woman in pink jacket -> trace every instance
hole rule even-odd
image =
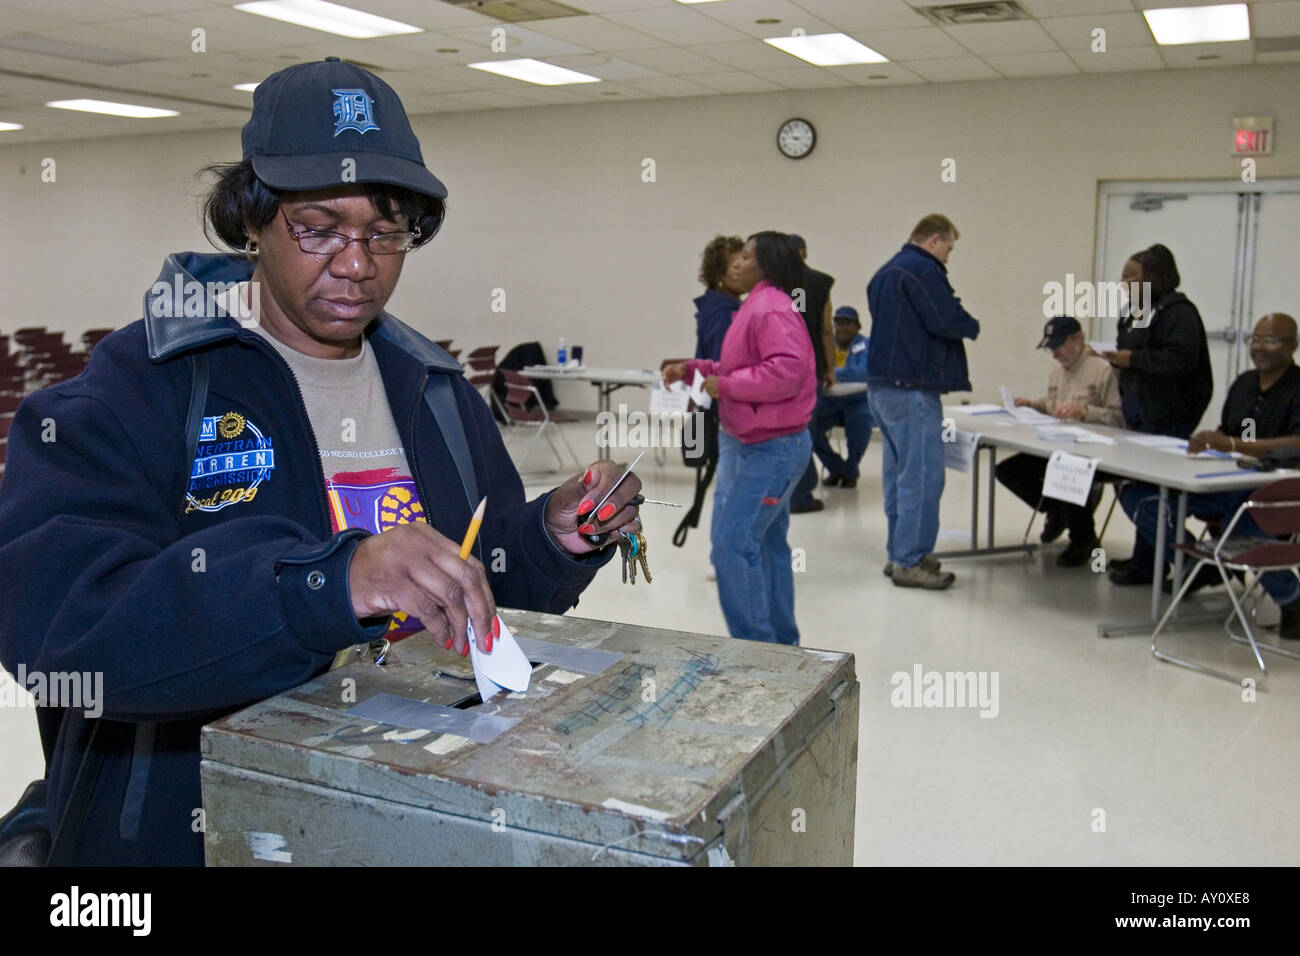
[[[740,287],[750,293],[733,320],[723,342],[720,361],[698,359],[665,367],[664,378],[668,384],[698,372],[705,376],[704,388],[719,402],[721,433],[711,536],[711,559],[716,569],[720,601],[730,634],[737,638],[798,645],[791,555],[787,540],[790,496],[809,459],[811,441],[807,427],[816,403],[815,357],[805,325],[791,299],[802,282],[802,259],[785,234],[768,231],[748,237],[739,267]]]

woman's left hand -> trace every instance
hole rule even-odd
[[[553,541],[572,555],[580,556],[602,549],[587,539],[585,535],[622,530],[628,534],[642,530],[638,506],[631,506],[627,503],[640,492],[643,483],[634,472],[628,474],[598,510],[596,506],[622,476],[626,467],[610,460],[603,460],[592,464],[585,474],[572,477],[552,492],[546,506],[545,525]]]
[[[704,388],[708,395],[716,400],[719,397],[718,376],[714,375],[705,377]]]
[[[1119,350],[1115,351],[1102,352],[1102,356],[1117,368],[1126,369],[1131,367],[1132,350]]]

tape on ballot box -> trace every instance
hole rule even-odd
[[[501,610],[533,670],[526,693],[503,692],[482,703],[470,664],[420,633],[392,646],[382,667],[362,658],[206,726],[202,735],[206,854],[209,865],[569,865],[852,864],[859,692],[852,655],[576,618]]]

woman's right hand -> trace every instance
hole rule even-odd
[[[664,385],[668,386],[683,379],[686,373],[686,364],[680,363],[672,363],[663,367],[661,373]]]

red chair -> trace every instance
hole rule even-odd
[[[1267,672],[1260,649],[1300,660],[1300,653],[1274,645],[1257,643],[1248,619],[1254,615],[1262,596],[1258,575],[1268,571],[1288,570],[1300,580],[1300,477],[1278,479],[1253,491],[1241,505],[1218,537],[1177,545],[1178,549],[1196,561],[1185,573],[1182,586],[1152,633],[1151,653],[1158,659],[1239,684],[1245,679],[1167,653],[1158,647],[1158,637],[1204,565],[1216,566],[1227,589],[1233,608],[1224,622],[1225,633],[1234,641],[1250,646],[1260,671],[1261,683]],[[1256,577],[1239,598],[1232,586],[1232,572],[1252,572]],[[1249,514],[1264,536],[1233,535],[1234,529]],[[1248,616],[1242,604],[1257,590]],[[1245,635],[1237,634],[1232,627],[1234,618],[1241,624]]]
[[[463,363],[467,373],[466,378],[472,384],[481,389],[485,386],[490,387],[493,381],[496,368],[496,356],[499,346],[485,346],[472,350]]]
[[[558,470],[565,469],[565,463],[551,434],[558,435],[574,464],[575,470],[582,467],[562,431],[556,424],[556,419],[548,412],[537,388],[521,373],[501,368],[506,392],[502,409],[507,421],[507,431],[505,441],[507,448],[519,428],[530,427],[538,429],[518,460],[523,463],[539,438],[545,437],[558,463]],[[529,402],[536,400],[536,410],[529,409]]]

